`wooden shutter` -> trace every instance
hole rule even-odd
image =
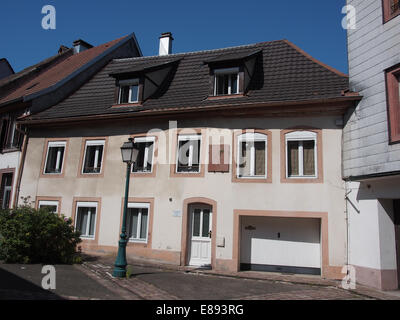
[[[210,145],[209,148],[209,158],[208,171],[211,172],[229,172],[229,145],[225,145],[221,144],[219,145]]]
[[[114,103],[117,104],[119,103],[119,93],[120,87],[118,86],[116,86],[114,92]]]

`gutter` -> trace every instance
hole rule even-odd
[[[15,99],[8,101],[4,102],[6,103],[0,104],[0,110],[4,107],[9,106],[7,105],[13,104],[19,102],[24,102],[23,99],[22,95],[21,97],[19,97]]]
[[[140,55],[142,56],[142,52],[138,44],[135,34],[131,32],[131,34],[127,36],[123,39],[111,47],[106,50],[95,58],[91,60],[87,63],[60,81],[53,85],[43,90],[23,97],[24,102],[32,100],[38,97],[49,93],[56,90],[60,87],[74,78],[79,74],[92,66],[118,48],[132,39],[133,39],[138,49]]]
[[[346,181],[360,181],[377,178],[388,177],[400,175],[400,170],[395,171],[386,172],[371,174],[367,175],[351,176],[344,178],[342,178]]]
[[[347,102],[358,101],[363,97],[359,96],[348,96],[339,98],[296,101],[273,102],[265,103],[243,103],[232,105],[197,106],[182,108],[173,108],[153,110],[131,111],[117,113],[101,114],[59,118],[43,119],[32,119],[24,120],[21,117],[17,124],[39,124],[71,122],[94,120],[103,120],[108,119],[110,120],[124,118],[124,119],[131,118],[135,118],[151,116],[165,115],[184,114],[196,112],[223,111],[229,110],[229,111],[241,109],[245,112],[247,108],[253,108],[257,109],[268,108],[273,108],[287,106],[299,106],[331,103],[340,102]]]

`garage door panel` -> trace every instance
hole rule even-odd
[[[265,239],[251,238],[251,250],[250,261],[245,263],[257,264],[278,265],[282,265],[304,267],[313,267],[320,268],[320,248],[319,244],[303,242],[283,241]]]
[[[321,268],[320,224],[320,220],[311,218],[290,218],[268,217],[242,217],[241,230],[241,242],[240,246],[241,256],[241,263],[245,264],[260,265],[270,265],[311,268]]]

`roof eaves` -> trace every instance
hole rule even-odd
[[[24,102],[32,100],[38,97],[51,92],[59,88],[82,72],[86,70],[95,64],[103,58],[119,47],[132,39],[132,37],[136,44],[137,42],[134,32],[104,51],[93,59],[88,62],[76,70],[66,77],[55,84],[49,87],[42,90],[29,95],[23,97]],[[139,53],[142,54],[140,49],[138,46]]]
[[[325,98],[283,101],[276,101],[248,103],[243,103],[223,105],[214,105],[196,106],[184,108],[167,108],[136,111],[138,110],[118,113],[106,113],[91,115],[87,115],[53,118],[42,118],[36,119],[31,116],[20,118],[19,119],[18,123],[23,124],[39,124],[76,121],[78,119],[80,121],[98,119],[114,119],[120,117],[134,117],[146,115],[147,116],[162,114],[187,113],[210,111],[211,110],[233,110],[245,107],[246,109],[252,107],[262,108],[265,107],[283,107],[301,105],[307,104],[315,106],[321,106],[321,104],[332,103],[354,103],[362,99],[362,96],[338,96],[340,97]]]

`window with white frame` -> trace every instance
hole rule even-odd
[[[224,69],[215,69],[214,72],[215,77],[214,88],[214,96],[224,95],[239,94],[239,68],[226,68]]]
[[[119,83],[120,87],[119,98],[119,102],[120,104],[125,103],[134,103],[138,102],[139,98],[139,79],[132,79],[128,80],[120,80]]]
[[[139,151],[137,159],[132,169],[132,172],[139,173],[151,173],[153,169],[154,146],[155,142],[155,137],[138,137],[134,139],[134,145]]]
[[[9,172],[11,173],[4,173],[1,175],[0,196],[1,209],[8,209],[10,206],[11,197],[12,191],[13,173]]]
[[[56,213],[58,213],[58,208],[59,204],[58,201],[42,200],[40,200],[38,206],[39,209],[45,208],[51,212]]]
[[[87,140],[86,142],[85,149],[84,160],[82,168],[82,174],[94,174],[101,173],[102,164],[103,156],[105,141],[103,140]]]
[[[246,133],[239,136],[237,141],[238,145],[237,160],[237,178],[267,178],[267,137],[265,134],[255,133]]]
[[[201,136],[199,135],[178,135],[178,145],[177,156],[176,173],[194,172],[196,173],[200,172],[200,158]]]
[[[95,238],[96,220],[97,206],[97,202],[77,202],[76,209],[76,220],[75,225],[76,231],[80,232],[82,238]]]
[[[50,141],[48,144],[45,166],[44,170],[44,174],[58,174],[62,173],[66,143],[65,141]]]
[[[148,242],[148,231],[149,217],[150,203],[128,203],[127,222],[127,232],[129,241],[136,242]]]
[[[317,135],[315,132],[305,131],[296,131],[285,134],[286,152],[286,178],[317,178]]]

